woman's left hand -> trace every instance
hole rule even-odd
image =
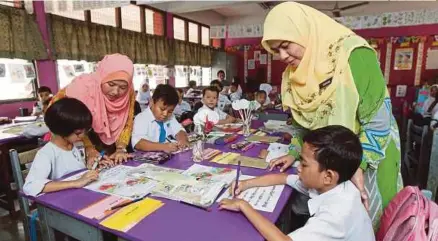
[[[124,162],[128,161],[128,159],[132,158],[132,155],[128,153],[123,150],[117,150],[117,151],[113,153],[110,157],[110,159],[114,160],[114,162],[116,165],[121,163]]]
[[[356,172],[353,176],[351,180],[358,189],[360,192],[361,198],[364,205],[367,211],[369,210],[369,204],[368,195],[365,189],[364,182],[364,173],[363,169],[359,168],[358,168]]]

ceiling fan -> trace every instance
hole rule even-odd
[[[355,8],[369,4],[369,2],[368,1],[362,2],[357,3],[349,5],[343,7],[339,7],[338,1],[336,1],[334,7],[335,8],[329,9],[319,9],[317,10],[324,11],[330,11],[333,15],[335,17],[341,17],[341,12],[346,10]]]

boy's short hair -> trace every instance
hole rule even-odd
[[[44,120],[47,126],[51,132],[62,137],[66,137],[72,134],[77,130],[84,130],[88,131],[92,126],[92,115],[90,111],[85,104],[78,100],[79,99],[65,97],[57,101],[50,106],[47,110],[44,116]]]
[[[357,170],[359,168],[363,153],[362,147],[359,138],[352,131],[345,127],[338,125],[332,125],[317,129],[309,132],[303,137],[303,141],[315,148],[315,159],[319,162],[320,171],[327,170],[332,170],[338,173],[339,177],[338,184],[351,179],[354,174]]]
[[[180,88],[175,89],[177,90],[179,94],[183,94],[184,92],[184,90]]]
[[[234,82],[233,83],[232,81],[231,86],[237,87],[235,88],[238,88],[239,84],[240,83]]]
[[[155,103],[160,100],[162,100],[164,104],[164,105],[171,106],[175,106],[178,104],[179,100],[178,94],[176,89],[173,87],[167,84],[159,84],[156,88],[154,92],[153,91],[152,99]]]
[[[189,81],[189,87],[194,88],[192,87],[196,87],[197,84],[196,81],[192,80],[193,81]]]
[[[47,92],[51,94],[52,94],[52,92],[50,88],[46,86],[42,86],[38,88],[37,93],[40,93]]]
[[[211,81],[210,86],[218,85],[221,91],[223,89],[223,85],[219,80],[215,79],[216,80]]]
[[[266,92],[262,90],[258,90],[257,92],[256,90],[256,95],[262,94],[266,96],[267,96],[267,93]]]
[[[202,93],[204,97],[207,91],[209,91],[216,92],[217,94],[217,96],[219,96],[219,92],[220,92],[217,87],[213,86],[209,86],[205,88],[204,88]]]
[[[218,77],[220,73],[221,75],[221,73],[225,75],[225,72],[223,70],[219,70],[217,73],[217,75]]]

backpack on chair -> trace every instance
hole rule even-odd
[[[417,187],[407,186],[394,197],[385,209],[381,221],[379,229],[376,235],[376,241],[438,241],[438,205],[425,197]]]

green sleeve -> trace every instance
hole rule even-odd
[[[349,60],[349,64],[359,96],[359,104],[357,114],[358,121],[362,126],[371,121],[383,103],[386,93],[386,84],[378,62],[377,57],[374,51],[368,48],[356,48],[351,54]],[[366,163],[364,158],[360,166],[364,171],[368,166],[367,161]],[[365,135],[362,127],[359,134],[361,138]]]

